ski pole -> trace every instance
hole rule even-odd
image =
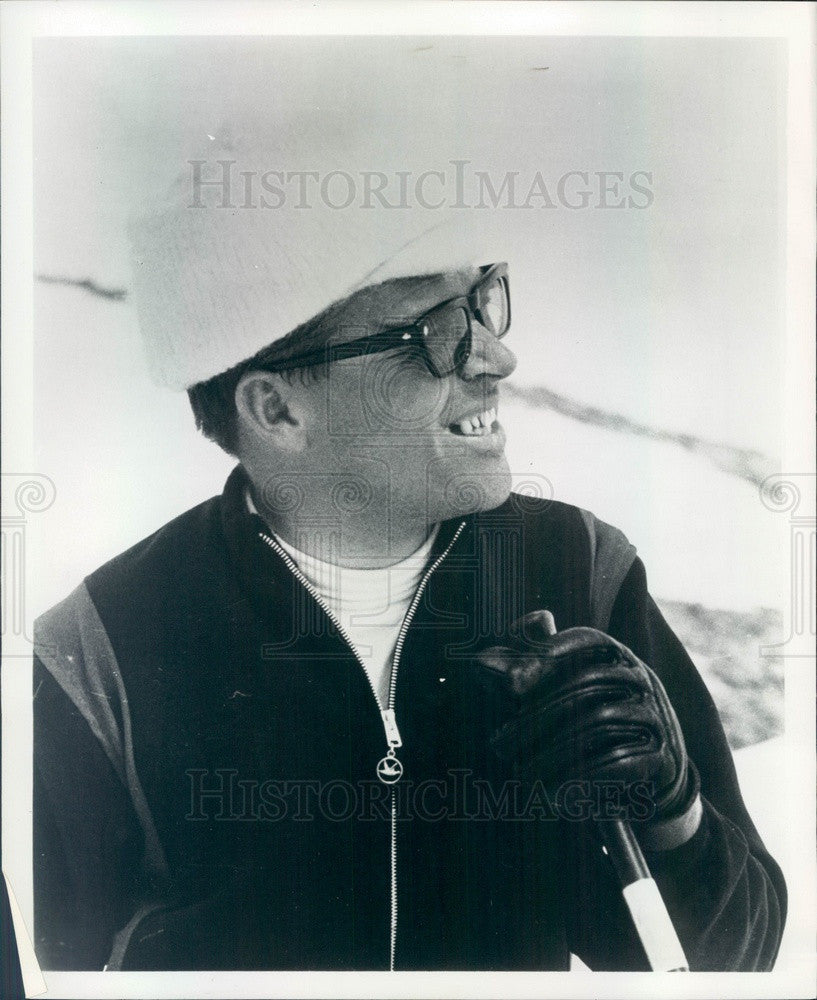
[[[622,893],[652,971],[689,972],[688,962],[659,889],[651,874],[643,853],[629,823],[622,820],[597,820],[596,824],[608,856],[622,887]],[[549,635],[556,635],[556,625],[552,614],[548,611],[544,625]]]

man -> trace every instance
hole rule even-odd
[[[774,963],[784,919],[785,885],[744,807],[722,727],[705,685],[648,594],[644,567],[622,534],[573,506],[513,495],[500,418],[500,382],[511,373],[509,268],[464,245],[449,266],[438,266],[440,225],[395,237],[384,267],[368,267],[358,238],[348,261],[327,235],[337,219],[311,229],[306,245],[332,262],[320,286],[292,248],[300,221],[279,229],[281,254],[257,236],[270,220],[184,208],[151,219],[135,237],[138,303],[155,371],[187,388],[199,428],[239,460],[222,494],[191,510],[101,568],[38,622],[35,670],[35,901],[37,954],[45,967],[103,969],[565,969],[572,950],[594,969],[648,968],[595,821],[631,819],[693,969],[767,970]],[[185,227],[219,226],[219,239],[191,238]],[[275,295],[252,271],[274,269]]]

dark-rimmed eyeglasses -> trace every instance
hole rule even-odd
[[[430,372],[440,379],[462,369],[472,352],[474,319],[498,340],[508,332],[511,319],[508,266],[505,262],[483,266],[481,276],[469,293],[440,303],[407,326],[382,331],[376,334],[339,344],[325,346],[320,349],[261,366],[264,370],[277,372],[303,368],[351,357],[401,348],[415,349],[420,352]]]

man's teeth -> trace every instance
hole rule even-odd
[[[467,418],[460,421],[455,425],[460,433],[464,435],[479,436],[486,436],[490,434],[492,425],[496,419],[497,413],[496,408],[492,408],[472,418]]]

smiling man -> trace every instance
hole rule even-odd
[[[644,567],[622,534],[579,508],[513,494],[501,423],[501,381],[513,372],[510,268],[472,245],[464,225],[395,217],[226,210],[179,199],[133,229],[137,301],[152,368],[168,384],[187,389],[199,429],[238,460],[224,490],[99,569],[37,623],[35,726],[35,941],[43,966],[79,969],[566,969],[572,951],[595,969],[643,969],[647,963],[595,821],[631,820],[693,969],[767,969],[774,963],[784,918],[786,886],[745,810],[721,723],[699,674],[648,594]]]
[[[235,393],[235,412],[228,415],[226,425],[258,494],[259,509],[273,519],[283,535],[294,541],[302,524],[316,524],[339,506],[331,499],[340,476],[363,492],[369,502],[340,520],[341,561],[363,567],[388,563],[414,552],[429,533],[429,525],[471,510],[456,497],[466,483],[479,486],[479,506],[498,506],[510,493],[510,474],[504,452],[505,434],[497,418],[498,383],[515,369],[515,357],[500,341],[510,327],[510,297],[507,265],[498,264],[423,277],[398,279],[359,292],[320,319],[310,337],[326,335],[321,346],[311,351],[301,350],[276,362],[281,350],[251,361],[232,372],[217,392]],[[298,484],[299,476],[310,482],[293,511],[275,501],[284,484]],[[192,389],[191,398],[201,427],[208,433],[208,387]]]

